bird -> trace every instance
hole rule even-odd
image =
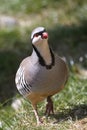
[[[68,78],[68,67],[66,62],[51,49],[53,48],[50,47],[48,39],[49,39],[48,33],[46,29],[42,26],[41,27],[37,27],[32,31],[31,36],[32,51],[31,55],[25,58],[20,64],[18,69],[16,73],[15,80],[16,86],[19,92],[22,96],[30,101],[32,105],[36,119],[37,123],[37,125],[42,124],[43,122],[41,118],[39,116],[37,108],[38,103],[46,99],[47,99],[46,109],[45,114],[50,115],[51,113],[54,114],[54,110],[53,105],[52,96],[56,94],[61,91],[64,87]]]

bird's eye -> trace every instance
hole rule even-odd
[[[38,37],[40,35],[36,34],[35,33],[34,37]]]

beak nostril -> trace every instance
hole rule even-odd
[[[45,31],[42,35],[43,40],[44,39],[47,39],[48,37],[48,33],[46,32]]]

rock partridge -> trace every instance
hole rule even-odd
[[[64,60],[54,53],[52,49],[49,47],[48,40],[48,34],[44,27],[38,27],[34,29],[31,34],[31,38],[33,50],[32,55],[26,58],[22,61],[16,74],[15,83],[16,81],[16,86],[21,95],[22,95],[26,98],[29,99],[33,107],[35,115],[37,122],[37,124],[40,124],[42,122],[38,115],[37,106],[38,103],[46,98],[47,98],[46,112],[45,113],[49,115],[50,113],[54,113],[53,108],[53,103],[51,97],[55,94],[57,93],[64,88],[64,86],[67,80],[68,74],[68,68]]]

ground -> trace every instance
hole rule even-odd
[[[87,0],[72,0],[61,1],[53,0],[44,0],[35,2],[34,0],[15,0],[0,0],[0,64],[0,121],[0,130],[58,130],[87,130],[87,43]],[[60,93],[53,96],[53,100],[54,104],[55,114],[48,117],[44,116],[46,101],[41,102],[38,106],[39,113],[40,117],[42,117],[44,121],[43,125],[39,126],[36,126],[36,122],[34,114],[32,108],[31,103],[22,98],[18,93],[14,82],[15,74],[22,59],[31,54],[32,48],[30,38],[30,34],[33,28],[38,26],[45,26],[49,33],[49,42],[56,53],[65,58],[68,63],[70,73],[69,74],[69,78],[65,88]]]

